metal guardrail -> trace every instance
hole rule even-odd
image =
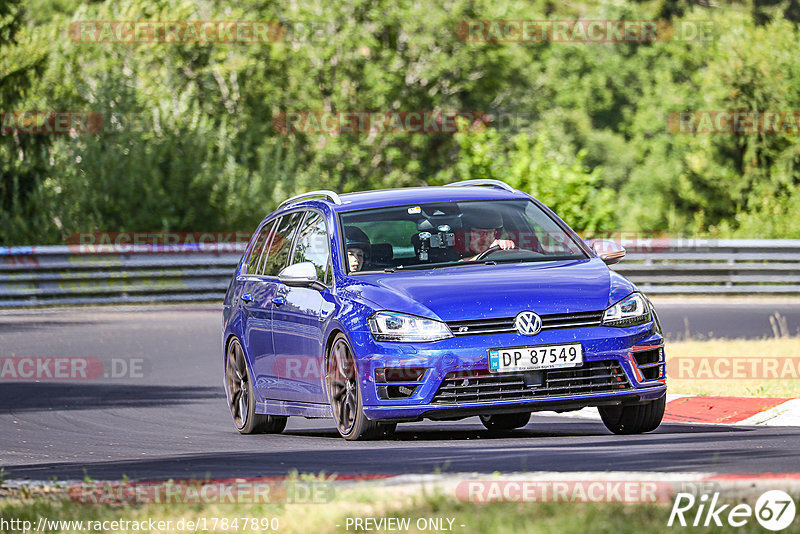
[[[639,239],[624,260],[611,268],[627,277],[647,294],[800,294],[800,239],[773,240],[709,239]]]
[[[68,246],[0,247],[0,307],[118,303],[196,301],[221,301],[234,269],[246,246],[243,242],[222,246],[213,244],[177,250],[148,245],[139,245],[120,250],[111,246],[90,248],[86,250]],[[628,244],[622,238],[621,243],[629,247],[628,257],[611,268],[629,278],[648,294],[800,294],[800,240],[716,240],[694,239],[678,240],[640,239]]]
[[[246,247],[246,243],[232,243],[223,245],[216,244],[166,248],[152,245],[137,245],[126,248],[109,246],[81,247],[76,246],[0,247],[0,307],[23,307],[27,306],[186,301],[222,301],[234,269]]]

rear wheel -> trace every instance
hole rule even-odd
[[[397,423],[381,423],[370,420],[364,415],[363,410],[362,398],[354,356],[345,336],[340,333],[334,340],[328,353],[326,371],[326,379],[331,407],[338,431],[342,437],[348,440],[374,439],[386,436],[394,432]]]
[[[528,424],[531,416],[531,412],[523,412],[521,413],[486,415],[481,415],[480,418],[482,423],[488,430],[495,431],[501,431],[510,430],[523,427]]]
[[[598,409],[603,422],[610,431],[616,434],[635,434],[647,432],[654,430],[660,425],[665,411],[666,395],[658,399],[640,405],[620,406],[600,406]]]
[[[241,345],[237,339],[233,339],[229,345],[226,354],[226,381],[226,396],[236,429],[242,434],[263,433],[279,433],[283,431],[287,422],[287,417],[259,414],[255,413],[256,403],[253,382],[247,365]]]

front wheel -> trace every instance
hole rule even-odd
[[[287,422],[287,417],[261,414],[255,413],[256,402],[252,378],[245,360],[244,353],[239,341],[235,338],[229,345],[226,354],[225,376],[226,396],[236,429],[242,434],[265,433],[279,433],[283,431]]]
[[[523,412],[521,413],[486,415],[481,415],[480,419],[483,425],[490,431],[505,431],[523,427],[530,421],[531,413],[529,412]]]
[[[353,441],[358,440],[379,438],[393,433],[397,423],[381,423],[367,419],[363,412],[362,398],[354,356],[345,336],[341,333],[334,339],[327,357],[326,374],[326,379],[331,407],[338,431],[343,438]]]
[[[643,404],[624,406],[602,406],[598,407],[601,418],[606,427],[615,434],[635,434],[649,432],[656,429],[660,424],[665,413],[666,395],[660,398]]]

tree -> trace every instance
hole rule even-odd
[[[27,135],[13,132],[0,132],[0,244],[26,232],[26,228],[35,217],[36,207],[31,204],[31,197],[37,186],[43,167],[44,157],[50,140],[43,136]],[[29,37],[23,28],[24,13],[20,0],[6,0],[0,3],[0,90],[0,113],[19,111],[14,108],[23,102],[25,96],[45,67],[47,55],[40,47],[32,46]],[[34,232],[24,237],[31,239],[35,236]]]

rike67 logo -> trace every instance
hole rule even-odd
[[[755,517],[756,521],[764,528],[773,531],[781,531],[790,526],[795,519],[796,509],[794,501],[790,495],[780,490],[770,490],[760,496],[753,507],[746,503],[741,503],[734,505],[730,503],[722,504],[720,500],[720,495],[717,491],[710,498],[708,494],[703,494],[698,497],[689,493],[677,493],[667,525],[672,527],[676,522],[681,526],[707,527],[712,526],[722,527],[724,522],[733,527],[741,527],[746,525]]]

